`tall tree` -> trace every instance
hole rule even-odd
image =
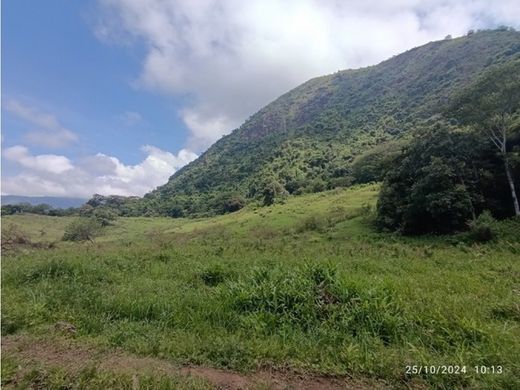
[[[520,127],[520,58],[504,65],[495,66],[455,97],[449,110],[449,115],[455,115],[460,122],[470,125],[481,133],[486,135],[496,148],[502,160],[510,190],[515,216],[520,217],[520,209],[515,184],[515,178],[513,174],[510,159],[510,153],[511,149],[508,143],[513,134],[519,131]]]

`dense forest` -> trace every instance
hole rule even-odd
[[[495,66],[453,97],[444,114],[449,123],[437,119],[432,127],[417,134],[388,165],[378,205],[378,222],[381,227],[411,233],[435,232],[440,233],[463,230],[469,220],[474,220],[485,210],[491,211],[494,216],[502,218],[513,215],[520,216],[516,188],[520,174],[520,60]]]
[[[119,215],[205,216],[233,212],[252,202],[267,205],[282,201],[288,196],[383,180],[377,222],[380,228],[412,233],[426,233],[419,225],[428,222],[428,231],[440,233],[463,229],[468,221],[487,209],[498,219],[519,213],[513,200],[520,173],[519,154],[519,101],[520,33],[507,27],[495,30],[472,32],[463,37],[433,42],[410,50],[372,67],[342,71],[310,80],[279,98],[248,119],[242,126],[217,142],[196,160],[174,174],[166,184],[140,198],[94,196],[88,203],[91,207],[111,209]]]

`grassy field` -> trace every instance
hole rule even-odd
[[[290,198],[286,203],[266,208],[248,208],[233,214],[207,219],[121,218],[93,243],[59,242],[70,219],[25,215],[2,217],[2,229],[15,225],[35,242],[58,241],[50,250],[25,246],[2,254],[2,329],[4,340],[29,339],[34,343],[71,341],[76,348],[92,348],[107,351],[116,350],[132,356],[152,358],[176,365],[227,369],[248,374],[262,370],[363,381],[368,389],[377,385],[392,387],[486,388],[520,388],[520,224],[509,220],[499,224],[500,240],[482,245],[466,243],[460,236],[408,238],[373,231],[370,226],[371,210],[376,201],[378,186],[367,186]],[[37,361],[22,373],[17,372],[21,357],[14,353],[3,353],[2,384],[15,387],[37,382],[58,389],[61,383],[72,383],[77,387],[131,388],[135,379],[128,373],[105,371],[74,372],[58,367],[39,367]],[[138,380],[142,388],[211,388],[212,382],[189,377],[144,376]],[[406,373],[406,367],[413,366],[466,366],[466,373],[452,374]],[[475,373],[476,366],[502,366],[502,374]],[[73,324],[75,332],[61,331],[56,323]]]

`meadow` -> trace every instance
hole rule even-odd
[[[133,374],[113,367],[72,367],[60,359],[28,359],[23,350],[35,345],[62,345],[65,358],[68,350],[114,352],[136,359],[155,359],[156,365],[170,364],[176,367],[208,367],[246,375],[261,372],[293,378],[329,380],[337,386],[353,384],[359,388],[520,388],[520,223],[511,220],[498,223],[499,239],[484,244],[472,243],[463,235],[409,237],[376,231],[370,226],[379,186],[365,185],[290,198],[284,203],[266,207],[249,206],[235,213],[206,219],[120,218],[93,242],[60,242],[66,225],[74,218],[21,215],[2,217],[2,230],[14,226],[33,242],[2,253],[2,384],[7,388],[23,388],[38,385],[44,388],[135,388],[136,379],[141,388],[211,388],[217,384],[208,376],[187,375],[181,371],[174,375]],[[406,366],[465,366],[464,373],[410,373]],[[501,367],[500,373],[484,373],[476,372],[475,366]],[[252,387],[269,388],[269,377]],[[53,245],[33,245],[53,241]]]

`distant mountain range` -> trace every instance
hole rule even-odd
[[[54,208],[60,208],[79,207],[85,203],[87,199],[76,198],[62,197],[38,196],[28,196],[6,195],[1,195],[1,201],[2,205],[12,204],[11,205],[23,203],[28,203],[32,205],[44,204],[48,204]]]

